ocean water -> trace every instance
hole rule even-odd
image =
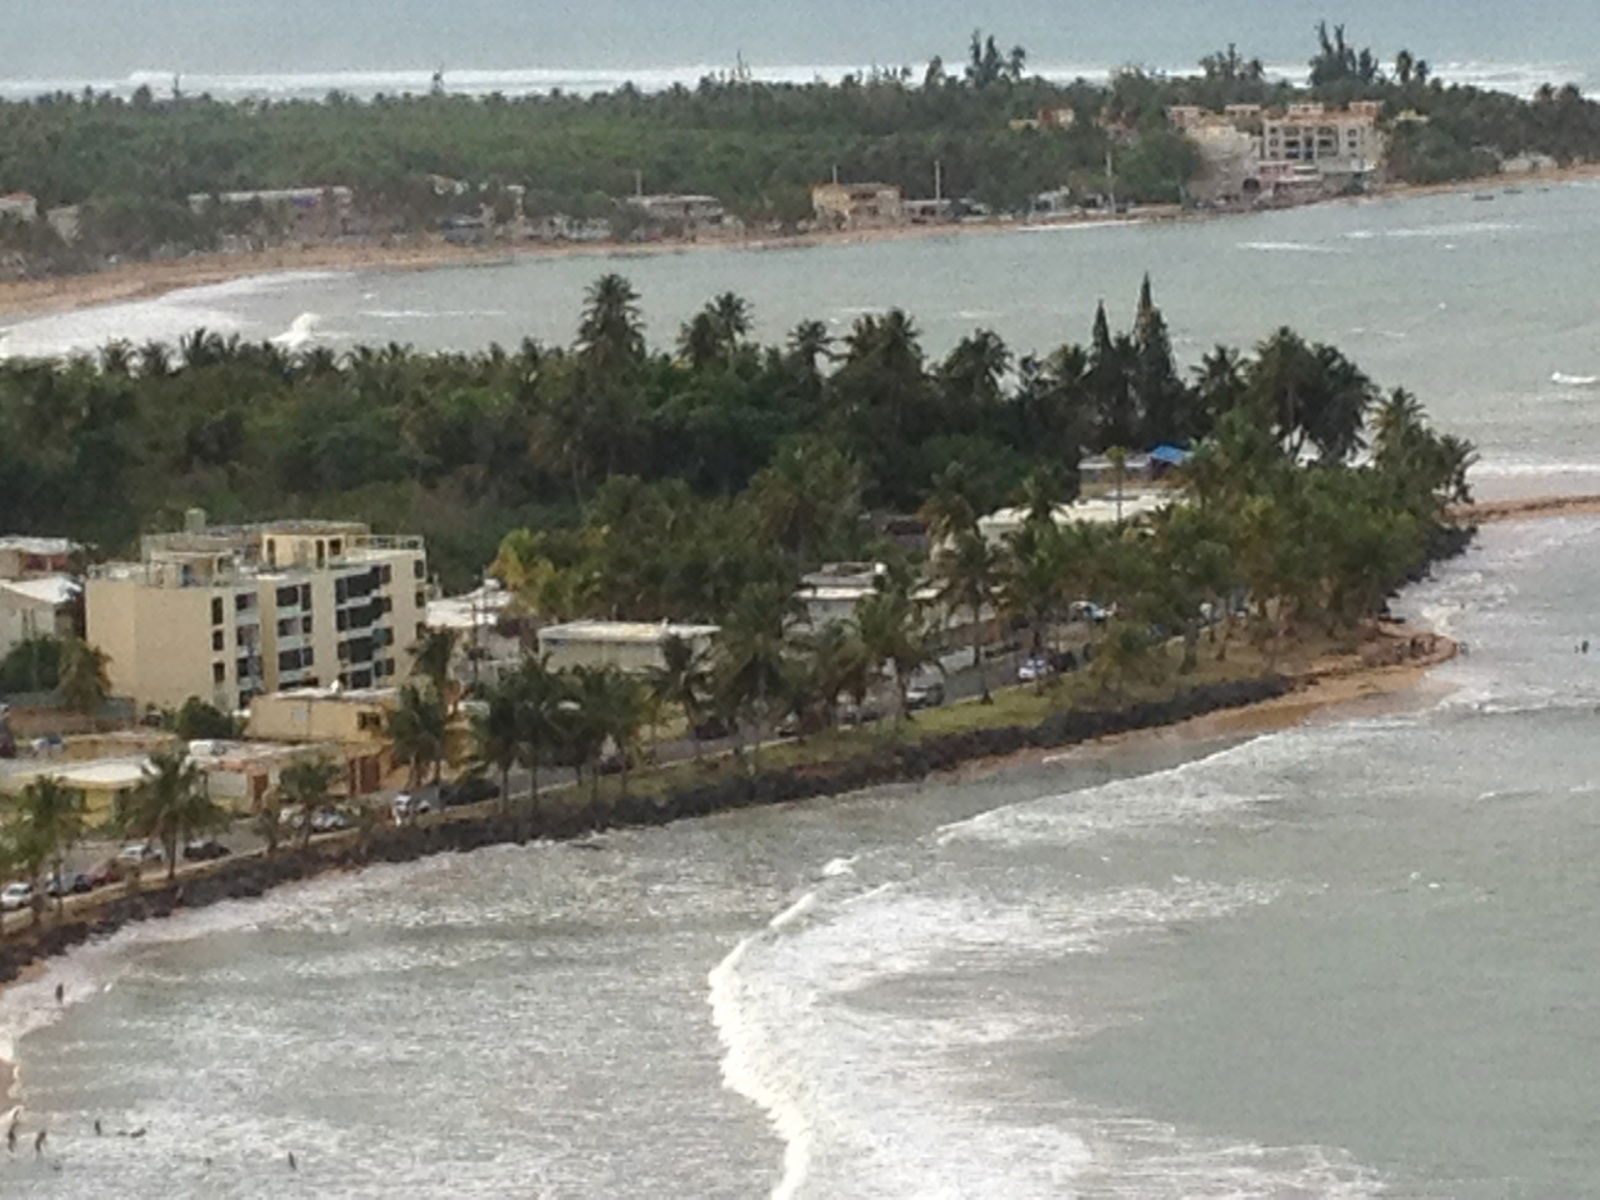
[[[0,1050],[20,1063],[22,1137],[49,1128],[47,1155],[0,1157],[0,1195],[720,1197],[1567,1197],[1600,1191],[1596,904],[1600,853],[1600,518],[1488,527],[1474,550],[1407,595],[1401,610],[1471,648],[1410,696],[1344,709],[1285,732],[1201,744],[1168,733],[1124,748],[1089,748],[995,771],[556,845],[503,848],[329,879],[127,930],[0,994]],[[1126,320],[1141,272],[1150,270],[1184,356],[1286,323],[1345,347],[1385,382],[1414,387],[1442,422],[1483,445],[1480,490],[1541,492],[1600,483],[1600,351],[1592,303],[1600,190],[1574,187],[1326,207],[1207,223],[1011,233],[847,248],[552,260],[414,274],[302,273],[198,289],[155,301],[17,323],[3,334],[8,353],[69,351],[115,334],[160,338],[198,324],[305,344],[393,338],[438,347],[569,336],[584,285],[605,268],[632,274],[658,341],[711,293],[732,287],[753,299],[766,337],[813,313],[844,329],[856,313],[900,302],[914,312],[934,349],[983,323],[1023,348],[1084,335],[1096,296]]]
[[[181,72],[188,93],[319,97],[334,87],[355,93],[426,89],[432,70],[444,67],[448,86],[462,91],[592,90],[627,78],[647,87],[730,67],[741,57],[764,77],[807,79],[877,66],[922,66],[933,54],[960,63],[974,23],[993,33],[1004,47],[1022,43],[1041,74],[1069,77],[1136,62],[1153,69],[1192,69],[1200,57],[1229,43],[1290,73],[1305,69],[1319,19],[1344,21],[1355,45],[1371,45],[1386,62],[1403,46],[1430,61],[1441,76],[1526,92],[1542,80],[1585,83],[1600,76],[1595,48],[1600,19],[1585,0],[1529,0],[1513,9],[1436,0],[1345,0],[1333,13],[1322,0],[1123,0],[1113,18],[1091,0],[992,0],[977,10],[960,0],[815,0],[803,6],[776,0],[594,0],[579,7],[557,0],[458,0],[445,15],[426,0],[348,0],[336,6],[307,0],[166,0],[138,6],[101,0],[55,0],[50,5],[11,5],[0,41],[0,94],[34,94],[46,88],[130,90],[144,82],[160,92]]]
[[[1483,460],[1476,479],[1483,495],[1580,488],[1600,491],[1600,313],[1586,299],[1600,270],[1600,184],[1523,185],[1510,190],[1369,201],[1198,222],[1017,228],[1004,232],[813,248],[697,250],[655,255],[604,253],[528,258],[424,272],[289,272],[180,291],[164,297],[0,324],[0,355],[55,354],[92,349],[112,337],[173,339],[198,326],[300,348],[395,341],[423,348],[478,348],[493,340],[512,346],[525,336],[563,344],[573,338],[585,288],[603,272],[622,272],[636,284],[652,342],[670,346],[680,325],[714,294],[733,289],[753,303],[757,337],[780,340],[800,319],[821,318],[841,337],[859,315],[899,304],[912,314],[930,352],[940,354],[976,327],[994,328],[1017,351],[1046,353],[1064,340],[1087,340],[1094,304],[1104,298],[1114,323],[1130,323],[1141,275],[1150,272],[1180,360],[1191,364],[1218,342],[1248,347],[1283,323],[1343,348],[1384,385],[1412,388],[1444,426],[1476,441]]]
[[[1477,549],[1407,596],[1403,611],[1461,636],[1472,650],[1411,695],[1328,713],[1300,727],[1243,740],[1192,743],[1169,733],[1127,749],[1090,748],[989,773],[554,845],[494,849],[322,881],[128,930],[0,996],[0,1026],[21,1065],[23,1136],[49,1128],[47,1155],[0,1160],[0,1192],[21,1195],[716,1197],[1569,1197],[1600,1187],[1596,904],[1600,902],[1600,787],[1595,784],[1600,657],[1575,653],[1578,637],[1594,633],[1600,520],[1575,518],[1487,529]]]

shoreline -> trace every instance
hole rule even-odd
[[[934,764],[909,779],[969,780],[1030,764],[1045,765],[1072,757],[1122,754],[1151,741],[1175,741],[1192,746],[1222,738],[1264,736],[1323,716],[1339,720],[1339,711],[1366,703],[1391,701],[1417,688],[1432,668],[1454,658],[1461,648],[1454,640],[1435,632],[1378,623],[1364,649],[1320,658],[1295,675],[1238,681],[1258,694],[1239,703],[1222,702],[1191,715],[1067,741],[1064,745],[1030,744],[993,754],[978,753],[943,766]],[[396,831],[397,839],[412,844],[356,859],[340,850],[303,857],[281,856],[271,864],[257,858],[258,875],[241,890],[219,891],[210,900],[255,898],[277,883],[301,882],[378,863],[408,861],[438,853],[527,840],[527,829],[518,836],[490,819],[471,826],[486,825],[490,837],[450,839],[448,823]],[[173,891],[162,889],[110,899],[66,930],[53,947],[41,947],[0,990],[41,979],[53,960],[93,937],[109,936],[128,922],[171,916],[188,905],[183,891],[203,880],[185,880]],[[612,828],[712,815],[733,806],[689,805],[679,813],[667,813],[656,806],[640,820],[632,813],[613,813],[622,819],[593,826],[580,819],[574,826],[549,831],[550,836],[563,839]],[[23,1108],[19,1062],[0,1056],[0,1114]],[[866,780],[855,786],[822,789],[789,797],[749,797],[747,805],[797,803],[889,783],[890,779]],[[121,920],[112,915],[117,905],[127,910]],[[231,861],[249,865],[250,855]],[[45,925],[43,934],[64,927]]]
[[[819,231],[790,235],[709,236],[693,239],[638,243],[493,243],[482,247],[449,245],[436,235],[422,233],[382,243],[300,245],[236,254],[197,254],[174,260],[125,262],[87,273],[0,282],[0,321],[22,321],[102,306],[155,299],[177,291],[257,277],[309,271],[406,273],[455,267],[492,266],[529,259],[654,257],[710,251],[777,251],[1026,232],[1224,220],[1326,205],[1354,205],[1527,186],[1547,186],[1600,179],[1600,163],[1584,163],[1548,171],[1488,176],[1431,184],[1387,184],[1361,195],[1329,197],[1298,205],[1247,210],[1194,211],[1171,205],[1149,206],[1122,214],[917,225],[845,231]]]

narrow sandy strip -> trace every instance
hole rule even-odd
[[[1600,514],[1600,494],[1571,494],[1478,502],[1455,507],[1451,512],[1452,518],[1465,523],[1498,523],[1571,516]]]

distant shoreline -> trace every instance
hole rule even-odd
[[[149,300],[180,290],[257,277],[312,270],[407,272],[466,266],[496,265],[526,258],[618,258],[651,257],[707,251],[775,251],[1056,229],[1111,227],[1133,223],[1201,221],[1248,217],[1287,209],[1197,211],[1168,206],[1144,206],[1126,213],[1026,220],[994,220],[789,235],[705,236],[697,239],[638,243],[496,243],[480,247],[452,246],[433,234],[420,234],[383,243],[305,245],[238,254],[193,255],[174,260],[129,262],[88,273],[0,283],[0,320],[13,322],[108,305]],[[1600,162],[1540,172],[1496,175],[1429,185],[1394,184],[1360,196],[1328,198],[1293,207],[1367,203],[1451,193],[1468,193],[1600,179]]]

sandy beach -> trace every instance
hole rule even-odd
[[[368,242],[287,246],[242,254],[197,254],[164,261],[124,262],[92,273],[0,282],[0,319],[18,319],[104,305],[156,298],[174,291],[274,273],[310,270],[414,272],[444,267],[495,264],[522,257],[643,257],[717,250],[769,251],[1006,233],[1022,230],[1159,222],[1235,219],[1255,215],[1254,211],[1200,212],[1167,205],[1143,207],[1125,214],[1081,215],[1037,220],[997,219],[833,232],[818,231],[786,236],[757,234],[705,235],[697,239],[633,243],[570,243],[498,242],[479,247],[450,245],[439,235],[425,234]],[[1600,163],[1589,163],[1530,174],[1504,175],[1430,185],[1388,184],[1366,195],[1319,200],[1317,204],[1368,204],[1429,195],[1491,191],[1504,187],[1548,186],[1600,178]]]

